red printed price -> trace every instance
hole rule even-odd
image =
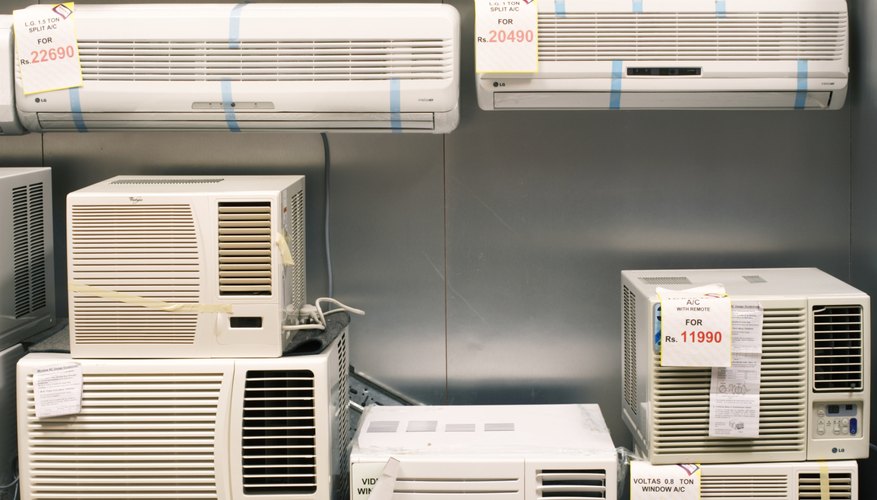
[[[722,343],[722,332],[718,331],[714,332],[710,331],[690,331],[692,332],[683,331],[681,335],[683,343]]]
[[[534,41],[535,37],[533,30],[490,30],[488,36],[488,42],[495,43],[530,43]]]
[[[35,64],[37,63],[51,61],[68,58],[73,58],[75,55],[75,49],[71,44],[63,47],[53,48],[46,50],[45,49],[35,50],[30,52],[31,56],[30,63]]]

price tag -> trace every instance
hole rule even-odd
[[[24,95],[82,86],[82,76],[74,25],[74,2],[52,5],[33,5],[25,9],[13,11],[14,19],[14,33],[16,56],[20,66]]]
[[[81,365],[77,363],[69,363],[38,369],[33,376],[33,382],[36,412],[37,418],[46,418],[74,414],[78,414],[81,410],[83,378]]]
[[[639,460],[635,460],[630,462],[631,485],[629,498],[640,500],[700,500],[701,468],[696,464],[662,465],[658,466]]]
[[[538,17],[537,0],[475,0],[476,17],[475,28],[475,42],[476,73],[534,73],[538,71],[538,49],[537,45]]]
[[[722,286],[712,285],[707,287],[685,290],[671,290],[658,288],[657,292],[661,300],[661,366],[704,367],[731,367],[731,304]]]

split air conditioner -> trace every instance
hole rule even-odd
[[[41,93],[39,101],[19,98],[18,111],[23,124],[31,131],[134,129],[323,130],[448,133],[458,125],[459,63],[459,14],[452,6],[437,4],[240,4],[76,5],[76,28],[84,83],[82,88]],[[24,97],[19,76],[16,93]]]
[[[354,440],[351,455],[351,499],[366,500],[391,457],[399,461],[397,475],[391,486],[392,500],[450,500],[471,497],[487,500],[531,500],[557,498],[589,498],[616,499],[617,456],[598,405],[536,405],[500,406],[374,406],[366,409]]]
[[[570,0],[538,3],[538,73],[526,74],[480,74],[477,79],[478,104],[484,110],[515,109],[841,109],[847,91],[849,42],[847,4],[845,0],[730,0],[680,0],[633,2],[629,0]]]
[[[293,335],[281,330],[286,310],[296,310],[305,303],[305,185],[304,176],[118,176],[67,195],[68,291],[72,355],[77,358],[280,357]]]
[[[0,349],[4,349],[51,327],[55,322],[55,307],[51,173],[48,167],[34,168],[0,168],[0,288],[3,292],[0,296]]]
[[[633,434],[635,444],[652,463],[709,463],[757,461],[761,462],[867,458],[868,454],[870,407],[870,299],[864,293],[819,270],[811,268],[770,269],[623,271],[621,289],[623,348],[622,399],[623,419]],[[724,286],[732,302],[739,301],[758,301],[763,309],[759,435],[753,438],[710,437],[708,432],[710,397],[711,369],[661,366],[661,309],[655,288],[685,289],[718,282]]]
[[[16,135],[24,132],[18,120],[14,99],[15,94],[13,74],[11,70],[13,66],[14,55],[13,32],[13,15],[0,15],[0,68],[4,68],[0,75],[0,135]]]
[[[290,356],[267,359],[183,359],[123,360],[74,359],[65,354],[31,353],[19,361],[17,383],[19,456],[22,500],[125,498],[247,500],[328,500],[346,495],[348,458],[347,314],[331,315],[326,332],[301,331]],[[32,381],[36,371],[72,363],[80,365],[83,373],[82,408],[79,414],[37,419]]]

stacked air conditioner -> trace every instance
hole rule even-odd
[[[864,293],[817,269],[743,269],[729,270],[623,271],[621,292],[623,345],[623,418],[634,437],[635,446],[653,464],[702,463],[704,498],[727,498],[735,490],[744,496],[763,497],[776,486],[789,493],[776,498],[817,498],[824,487],[837,494],[826,498],[857,498],[856,463],[850,460],[868,457],[870,406],[870,299]],[[757,437],[710,437],[711,367],[662,366],[663,344],[661,302],[657,289],[682,290],[716,284],[722,285],[731,302],[758,303],[763,311],[758,433]],[[807,496],[804,491],[817,492],[815,496]]]

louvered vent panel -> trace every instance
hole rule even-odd
[[[197,304],[200,300],[200,258],[198,237],[191,207],[185,204],[143,205],[73,205],[71,214],[70,249],[72,262],[71,277],[73,281],[108,291],[174,304]],[[129,303],[95,292],[84,291],[73,294],[73,314],[75,318],[75,341],[80,344],[190,344],[194,342],[198,314],[165,311]]]
[[[654,377],[651,404],[653,415],[653,447],[658,455],[671,454],[754,452],[801,452],[805,449],[806,379],[807,370],[806,347],[806,310],[802,308],[764,308],[760,414],[760,436],[752,439],[723,439],[708,436],[709,409],[710,369],[671,367],[660,367],[660,354],[653,355]]]
[[[863,387],[863,341],[862,306],[814,306],[813,311],[814,345],[814,391],[861,391]]]
[[[207,500],[217,498],[215,466],[215,437],[217,430],[217,410],[222,381],[222,373],[84,375],[82,413],[72,416],[36,419],[33,395],[33,375],[28,376],[27,441],[30,457],[30,469],[21,472],[30,476],[32,500],[143,498],[152,500],[167,499]]]
[[[286,266],[285,271],[286,275],[285,282],[287,300],[297,308],[306,303],[305,290],[306,281],[305,264],[305,214],[304,191],[298,191],[291,198],[286,219],[285,231],[287,235],[295,266]]]
[[[705,500],[752,499],[768,500],[772,499],[783,500],[788,499],[788,481],[785,475],[725,475],[701,474],[701,499]]]
[[[311,494],[316,492],[316,430],[314,392],[314,373],[308,370],[271,370],[267,371],[247,371],[243,413],[242,471],[244,494]]]
[[[827,500],[853,500],[851,473],[828,473],[828,486],[829,494]],[[821,481],[819,473],[800,473],[798,477],[798,500],[826,500],[821,493]]]
[[[340,465],[338,477],[342,498],[347,498],[349,490],[348,472],[349,468],[350,423],[349,414],[350,391],[348,378],[349,374],[349,364],[347,348],[347,336],[344,332],[338,342],[338,365],[339,375],[338,394],[336,404],[337,409],[335,418],[339,436],[338,447],[336,453],[339,458]]]
[[[642,277],[638,279],[643,282],[647,284],[654,285],[676,285],[691,284],[691,281],[687,277],[681,276],[666,276],[664,277]]]
[[[46,307],[47,303],[45,236],[45,219],[43,199],[43,183],[36,183],[28,186],[28,219],[29,261],[30,296],[31,310],[35,311]]]
[[[199,178],[195,179],[177,178],[150,178],[148,179],[142,178],[136,179],[119,179],[111,181],[110,184],[115,185],[189,185],[216,184],[225,180],[222,178]]]
[[[452,79],[453,71],[453,47],[451,39],[398,39],[394,40],[314,40],[240,41],[240,48],[230,48],[227,40],[201,41],[114,41],[78,40],[84,81],[295,81],[436,80]]]
[[[847,44],[845,15],[835,12],[813,13],[729,13],[723,19],[712,13],[588,13],[567,12],[563,18],[551,13],[540,13],[538,21],[538,52],[540,62],[613,61],[766,61],[795,60],[833,61],[842,59]]]
[[[606,471],[602,469],[546,469],[537,471],[537,498],[549,498],[554,500],[592,498],[606,498]]]
[[[636,349],[636,307],[635,296],[625,285],[623,288],[623,328],[624,369],[623,373],[624,377],[624,397],[627,404],[635,415],[638,411],[637,396]]]
[[[221,202],[218,207],[219,263],[219,285],[220,295],[272,295],[272,263],[271,202]]]
[[[20,186],[12,189],[12,212],[13,228],[12,237],[13,259],[13,277],[15,318],[21,318],[47,306],[45,236],[45,216],[43,206],[43,183],[36,183],[28,186]]]
[[[29,243],[28,232],[28,206],[27,199],[28,195],[26,185],[12,189],[13,243],[13,273],[15,316],[20,319],[32,311],[30,300]]]

